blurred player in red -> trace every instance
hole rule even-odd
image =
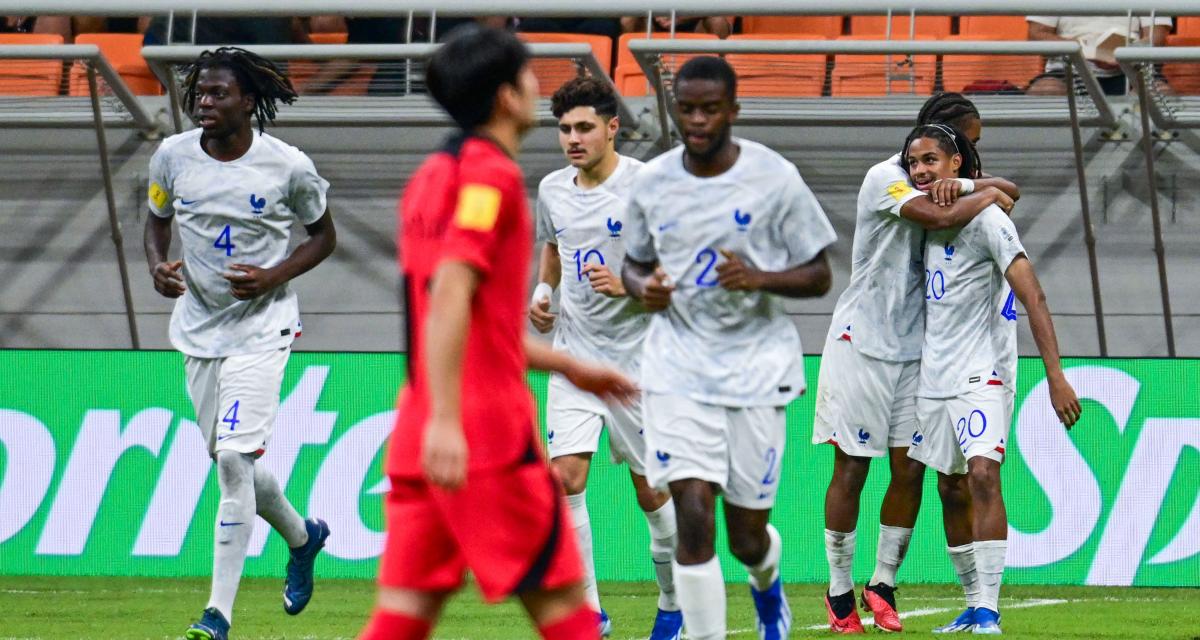
[[[409,361],[408,383],[402,392],[386,468],[393,485],[386,506],[388,538],[381,562],[377,608],[360,639],[427,639],[446,599],[462,585],[465,570],[471,571],[485,599],[494,602],[516,594],[546,640],[598,640],[597,615],[585,602],[582,565],[561,486],[548,469],[536,429],[533,401],[525,382],[526,365],[560,373],[577,387],[613,399],[630,399],[637,389],[615,371],[585,364],[524,336],[533,227],[522,174],[515,161],[522,135],[533,127],[538,88],[526,48],[509,33],[468,25],[457,30],[431,60],[427,74],[428,90],[462,130],[441,151],[430,156],[409,182],[401,203],[400,250],[403,257]]]

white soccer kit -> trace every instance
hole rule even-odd
[[[559,312],[553,346],[580,359],[608,363],[631,375],[638,375],[641,347],[650,319],[630,297],[612,298],[594,291],[583,269],[587,265],[604,265],[619,277],[625,254],[625,210],[632,181],[643,162],[620,155],[617,167],[604,183],[588,190],[576,184],[578,169],[569,166],[547,175],[539,184],[536,211],[538,241],[557,245],[562,270]],[[550,379],[547,398],[547,433],[550,458],[597,451],[602,426],[608,426],[613,459],[628,462],[632,471],[644,475],[644,450],[640,401],[631,406],[605,402],[590,393],[580,391],[556,373]]]
[[[969,458],[981,456],[1002,462],[1013,411],[1017,358],[1015,297],[1004,276],[1011,262],[1025,253],[1011,219],[993,204],[960,230],[929,232],[925,248],[926,292],[926,331],[917,404],[919,428],[909,449],[909,455],[944,474],[965,474]]]
[[[850,456],[885,457],[889,447],[907,447],[916,429],[915,402],[924,327],[923,271],[921,257],[924,229],[899,215],[906,202],[927,195],[911,186],[898,154],[872,167],[864,179],[858,197],[850,283],[837,302],[826,339],[819,371],[812,443],[834,443]]]
[[[784,446],[786,425],[782,408],[806,389],[800,336],[776,296],[760,291],[728,291],[717,284],[716,266],[725,261],[720,251],[730,251],[756,270],[779,272],[808,263],[837,237],[817,200],[790,162],[761,144],[736,138],[741,153],[733,166],[721,175],[701,179],[684,170],[682,146],[653,159],[638,173],[632,189],[627,225],[629,258],[639,262],[659,264],[675,287],[668,310],[654,314],[644,343],[641,382],[645,395],[647,475],[653,485],[664,489],[669,481],[688,478],[706,478],[724,487],[728,502],[748,508],[768,508],[773,504]],[[756,478],[752,491],[732,481],[736,477]],[[747,428],[745,420],[766,422],[761,427]]]
[[[186,357],[190,393],[211,451],[226,449],[254,454],[267,444],[279,401],[279,388],[291,343],[301,328],[297,299],[287,283],[251,300],[236,300],[224,275],[235,262],[269,269],[287,258],[292,224],[313,224],[325,214],[328,183],[318,175],[311,160],[299,150],[271,136],[255,132],[249,150],[238,159],[224,163],[211,157],[201,147],[201,128],[164,139],[150,161],[149,207],[154,216],[177,219],[182,246],[185,294],[176,300],[170,323],[170,340]]]

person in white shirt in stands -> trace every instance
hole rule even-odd
[[[1045,366],[1051,403],[1060,421],[1069,429],[1080,418],[1081,406],[1061,367],[1056,336],[1046,299],[1013,223],[1005,212],[993,204],[964,226],[927,232],[924,245],[925,297],[925,338],[922,350],[916,407],[919,432],[915,434],[907,455],[938,471],[939,488],[966,480],[970,501],[947,500],[948,492],[941,490],[949,540],[951,524],[961,516],[953,512],[969,508],[978,593],[961,616],[934,632],[1001,633],[998,601],[1007,548],[1008,521],[1001,489],[1000,467],[1004,459],[1013,413],[1017,370],[1016,301],[1026,309],[1032,333]],[[909,134],[902,149],[908,174],[917,190],[926,190],[936,181],[965,175],[975,165],[975,148],[962,133],[944,125],[920,125]]]
[[[722,492],[731,552],[748,570],[761,640],[786,638],[792,621],[780,580],[781,537],[768,520],[778,490],[786,437],[785,406],[805,390],[802,351],[798,332],[778,298],[818,297],[827,293],[832,278],[824,250],[837,238],[822,208],[792,163],[763,145],[731,136],[738,109],[735,72],[724,59],[703,55],[690,60],[678,69],[675,85],[676,114],[685,143],[649,162],[636,176],[627,213],[624,282],[628,292],[654,313],[644,344],[642,374],[647,477],[652,486],[671,490],[679,527],[674,569],[675,588],[689,638],[709,640],[726,637],[725,583],[715,548],[715,502]]]
[[[529,317],[535,328],[543,334],[555,329],[554,347],[578,358],[609,364],[634,377],[639,372],[642,346],[650,318],[626,292],[618,273],[625,256],[623,232],[626,202],[642,161],[616,153],[615,140],[618,131],[617,98],[609,82],[580,76],[565,83],[552,95],[551,110],[558,120],[559,141],[570,165],[547,175],[539,184],[536,211],[537,237],[543,244],[539,260],[539,282],[532,296]],[[585,491],[593,454],[597,451],[602,428],[607,428],[613,460],[627,462],[638,505],[646,516],[651,538],[650,551],[660,592],[658,610],[649,640],[678,640],[682,625],[671,574],[671,558],[675,545],[675,511],[669,496],[650,487],[646,480],[641,402],[627,405],[603,401],[574,387],[562,376],[552,375],[547,395],[546,422],[550,463],[562,479],[585,566],[585,587],[590,605],[599,613],[601,635],[609,636],[613,625],[601,606],[594,569],[590,520]],[[556,287],[561,295],[558,314],[551,313],[550,297]]]
[[[1027,16],[1029,41],[1078,41],[1084,45],[1089,67],[1106,95],[1125,95],[1127,82],[1125,76],[1111,55],[1111,48],[1104,45],[1104,41],[1115,35],[1121,47],[1126,43],[1120,40],[1151,42],[1155,46],[1162,46],[1172,25],[1172,19],[1167,16],[1156,16],[1152,22],[1149,18],[1107,17],[1101,16],[1075,17]],[[1066,95],[1065,60],[1053,58],[1046,61],[1045,72],[1032,81],[1026,93],[1032,95]],[[1156,80],[1162,87],[1163,79],[1157,76]]]
[[[145,250],[156,291],[176,301],[170,324],[170,343],[184,354],[188,388],[210,456],[215,460],[221,499],[217,512],[211,596],[201,618],[185,632],[190,640],[226,640],[255,514],[279,531],[291,550],[283,596],[284,611],[295,616],[305,608],[313,592],[313,564],[330,531],[321,519],[302,519],[283,494],[277,480],[256,460],[266,451],[278,408],[281,383],[291,344],[301,331],[297,299],[287,282],[321,263],[335,249],[336,235],[325,197],[329,183],[318,175],[311,160],[298,149],[262,132],[266,121],[273,121],[278,101],[291,104],[297,96],[288,77],[271,62],[245,50],[225,47],[203,53],[190,67],[184,82],[184,105],[200,127],[165,139],[151,159]],[[169,261],[172,220],[178,221],[183,259]],[[309,236],[288,255],[291,227],[301,223]],[[252,117],[258,120],[258,132],[251,127]]]

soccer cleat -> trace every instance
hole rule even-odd
[[[842,617],[838,617],[834,610],[834,606],[828,593],[826,591],[825,602],[830,629],[833,633],[849,634],[866,633],[854,603],[853,591],[836,597],[839,600],[845,598],[849,600],[849,613]]]
[[[1000,627],[1000,613],[981,607],[976,610],[974,619],[975,623],[972,633],[984,635],[1001,635],[1002,631]]]
[[[649,636],[648,640],[680,640],[683,627],[683,619],[681,611],[668,611],[659,609],[657,613],[653,628]]]
[[[599,619],[598,624],[599,633],[601,637],[608,637],[612,634],[613,626],[612,621],[605,610],[602,608],[598,615]]]
[[[186,640],[228,640],[228,635],[230,624],[217,608],[206,608],[200,620],[189,627],[185,634]]]
[[[976,609],[973,607],[968,607],[956,618],[948,624],[934,628],[932,632],[936,634],[957,633],[970,633],[975,627],[975,619]]]
[[[904,629],[897,613],[895,603],[895,587],[880,583],[875,585],[867,585],[862,594],[862,603],[864,608],[872,612],[874,619],[874,624],[878,629],[889,632],[900,632]]]
[[[305,521],[305,526],[308,533],[308,540],[304,545],[291,549],[286,571],[287,573],[283,595],[284,611],[290,615],[296,615],[302,612],[312,597],[313,589],[313,569],[315,560],[330,534],[329,526],[322,520],[313,518]]]
[[[781,579],[777,578],[766,591],[759,591],[751,584],[750,589],[756,612],[758,636],[762,640],[780,640],[787,637],[792,622],[790,609],[782,589]]]

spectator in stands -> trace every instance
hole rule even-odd
[[[524,32],[555,33],[570,33],[587,34],[607,36],[616,40],[622,33],[622,20],[614,18],[519,18],[517,22],[517,30]]]
[[[57,34],[62,36],[65,44],[73,44],[75,36],[88,33],[141,33],[149,23],[149,18],[109,18],[94,16],[6,16],[0,22],[0,32],[21,33]]]
[[[708,17],[682,16],[676,15],[674,19],[674,32],[689,32],[715,34],[722,39],[726,38],[734,32],[736,16],[712,16]],[[646,31],[646,22],[644,17],[627,17],[621,19],[622,31],[627,32]],[[652,27],[654,31],[666,32],[672,30],[672,19],[669,14],[654,16]]]
[[[310,44],[306,29],[299,18],[274,18],[200,17],[196,19],[194,45],[214,45],[231,44],[242,45],[265,44]],[[176,16],[168,38],[168,20],[165,16],[151,19],[144,36],[144,45],[157,45],[192,41],[192,25],[190,16]]]
[[[1078,41],[1083,46],[1090,70],[1097,78],[1106,95],[1125,95],[1127,81],[1111,53],[1116,46],[1125,46],[1125,40],[1151,42],[1156,46],[1164,44],[1172,23],[1170,17],[1156,17],[1152,22],[1149,18],[1105,17],[1099,16],[1078,17],[1027,16],[1028,38],[1032,41]],[[1067,89],[1065,79],[1065,62],[1061,59],[1047,59],[1045,72],[1032,81],[1027,93],[1035,95],[1065,95]]]

